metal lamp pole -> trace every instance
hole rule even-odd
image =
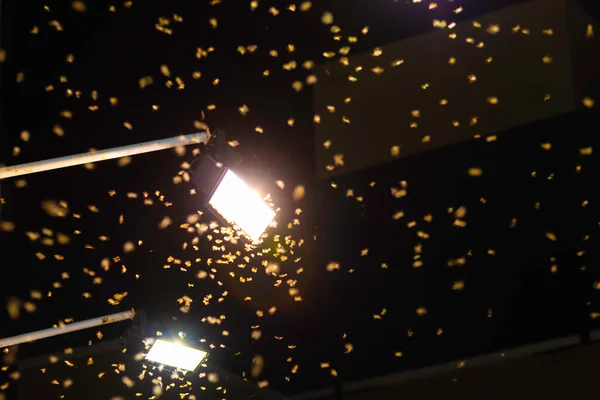
[[[135,312],[133,309],[125,312],[117,313],[65,325],[24,334],[6,338],[0,338],[0,349],[6,347],[12,346],[24,343],[46,338],[86,329],[98,326],[105,325],[129,319],[133,319],[135,316]]]
[[[209,131],[192,134],[136,144],[74,155],[17,165],[0,168],[0,180],[34,173],[63,168],[90,163],[157,151],[191,144],[206,143],[210,137]]]

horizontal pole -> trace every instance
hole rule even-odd
[[[64,325],[33,332],[6,338],[0,340],[0,348],[12,346],[24,343],[64,334],[72,332],[109,324],[129,319],[133,319],[135,315],[135,311],[133,309],[128,311],[104,316]]]
[[[129,156],[183,146],[198,143],[206,143],[210,137],[209,131],[186,135],[119,147],[91,152],[45,160],[0,168],[0,180],[35,173],[80,165]]]

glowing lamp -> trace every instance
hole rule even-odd
[[[208,353],[205,351],[185,346],[179,343],[166,341],[157,339],[146,356],[146,359],[149,361],[187,371],[194,371],[202,362],[206,357]]]
[[[258,193],[251,188],[231,170],[216,161],[208,155],[204,155],[199,160],[199,165],[195,170],[192,177],[195,184],[206,197],[208,206],[220,217],[230,224],[235,225],[248,237],[254,242],[258,241],[269,226],[276,213],[261,197]]]

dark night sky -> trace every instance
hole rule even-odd
[[[258,9],[251,12],[249,2],[135,1],[130,9],[120,2],[88,1],[86,14],[73,11],[70,1],[55,1],[46,12],[41,1],[2,2],[2,46],[8,53],[2,68],[2,108],[0,160],[8,165],[195,132],[194,120],[225,129],[244,158],[239,173],[271,196],[281,210],[278,227],[269,232],[306,241],[281,267],[282,277],[269,276],[255,259],[242,270],[235,264],[206,266],[206,260],[222,257],[202,235],[196,252],[190,248],[193,235],[178,227],[202,207],[190,184],[172,184],[182,162],[193,160],[190,147],[182,158],[172,151],[134,157],[131,164],[121,168],[115,160],[97,164],[93,171],[79,167],[27,176],[25,188],[16,188],[16,178],[2,182],[2,220],[14,222],[13,232],[0,232],[0,292],[5,303],[12,297],[36,303],[37,310],[12,321],[4,310],[0,314],[0,338],[42,328],[69,317],[80,320],[133,307],[146,310],[152,319],[167,320],[176,315],[209,343],[226,345],[211,352],[211,361],[234,373],[248,372],[255,353],[265,357],[265,368],[259,380],[269,380],[269,387],[283,393],[296,393],[332,385],[337,381],[321,363],[329,362],[344,382],[452,360],[598,327],[589,314],[600,310],[593,282],[599,280],[598,225],[597,107],[501,133],[496,144],[470,141],[336,178],[337,190],[315,176],[311,88],[295,93],[290,84],[309,75],[300,65],[305,59],[323,63],[322,51],[341,46],[319,19],[324,10],[331,11],[343,34],[360,36],[353,53],[431,30],[432,18],[463,20],[519,1],[440,1],[437,10],[427,11],[427,5],[383,0],[317,1],[307,13],[286,11],[287,1],[261,1]],[[97,341],[95,330],[19,347],[19,359]],[[42,232],[42,227],[69,235],[70,244],[49,246],[28,239],[24,232]],[[68,201],[70,214],[65,218],[50,218],[39,205],[49,199]],[[166,87],[161,64],[186,83],[184,90]],[[409,182],[409,197],[395,200],[389,191],[403,180]],[[303,301],[295,303],[288,293],[287,279],[296,279]],[[171,18],[172,36],[154,29],[159,17]],[[454,210],[466,208],[465,229],[453,227]],[[194,301],[188,314],[180,313],[177,299],[187,294]],[[291,192],[296,185],[306,186],[306,198],[294,202]],[[201,322],[202,317],[226,315],[221,327]],[[118,337],[127,327],[120,325],[105,329],[106,338]],[[415,247],[421,242],[423,267],[413,268]],[[195,278],[199,270],[217,269],[214,280]],[[111,306],[106,299],[123,292],[129,293],[119,306]],[[133,253],[123,253],[124,242],[143,240]],[[100,261],[121,256],[108,272],[101,270]],[[475,179],[464,172],[476,164],[486,173]],[[301,208],[300,225],[287,229],[296,208]],[[240,55],[237,46],[259,45],[255,53]],[[167,259],[171,257],[193,263],[186,271]],[[196,48],[214,48],[207,58],[196,59]],[[151,75],[155,83],[140,90],[138,79]],[[345,196],[347,188],[364,197],[363,203]],[[281,64],[297,60],[298,69],[285,72]],[[251,340],[252,325],[260,325],[261,339]],[[579,148],[594,147],[594,155],[581,158]],[[164,230],[157,226],[166,215],[174,222]],[[467,259],[465,266],[448,266],[449,259]],[[65,96],[65,89],[81,90],[81,98]],[[42,291],[43,300],[30,300],[30,290]],[[332,260],[340,263],[340,270],[329,272],[326,267]],[[55,123],[65,130],[61,138],[51,132]],[[103,278],[95,285],[84,267]],[[59,20],[64,30],[58,33],[48,22]],[[414,230],[425,229],[431,239],[418,238]],[[243,117],[237,109],[245,103],[251,111]],[[20,140],[22,130],[31,132],[28,143]],[[397,221],[390,217],[400,209],[406,216]],[[457,281],[464,281],[464,290],[451,290]],[[272,5],[281,11],[276,17],[267,12]],[[73,112],[70,120],[59,115],[65,109]],[[26,75],[20,84],[14,80],[20,70]],[[239,276],[253,277],[252,282],[239,283]],[[208,24],[211,17],[219,21],[216,30]],[[75,55],[73,64],[64,62],[68,53]],[[275,180],[286,182],[284,191],[276,187]],[[370,31],[364,38],[359,31],[368,24]],[[154,203],[143,205],[143,191]],[[109,97],[118,97],[118,106],[111,107]],[[269,57],[268,50],[277,49],[280,57]],[[199,221],[207,223],[213,219],[208,212]],[[214,296],[207,307],[201,301],[208,295]],[[465,11],[457,16],[451,12],[461,5]],[[287,53],[286,45],[295,44],[296,52]],[[203,73],[199,80],[191,78],[194,70]],[[585,8],[598,18],[589,0]],[[406,227],[410,220],[418,221],[418,228]],[[184,17],[181,23],[173,21],[173,13]],[[227,252],[245,251],[229,244]],[[553,232],[558,240],[550,241],[545,232]],[[551,141],[552,152],[539,148]],[[13,146],[20,146],[20,154],[13,157]],[[272,316],[266,312],[274,305],[278,311]],[[165,198],[163,202],[154,194],[158,189]],[[0,374],[0,385],[11,378]],[[216,302],[226,290],[225,302]],[[415,312],[426,307],[426,316]],[[430,213],[431,223],[422,221]]]

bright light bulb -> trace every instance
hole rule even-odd
[[[218,212],[230,223],[237,225],[243,232],[255,242],[258,241],[275,216],[275,212],[265,203],[261,197],[236,175],[231,170],[227,170],[210,200],[209,204]]]
[[[188,371],[194,371],[207,355],[207,352],[182,345],[178,343],[165,341],[160,339],[157,339],[146,356],[146,359],[152,362],[169,366]]]

